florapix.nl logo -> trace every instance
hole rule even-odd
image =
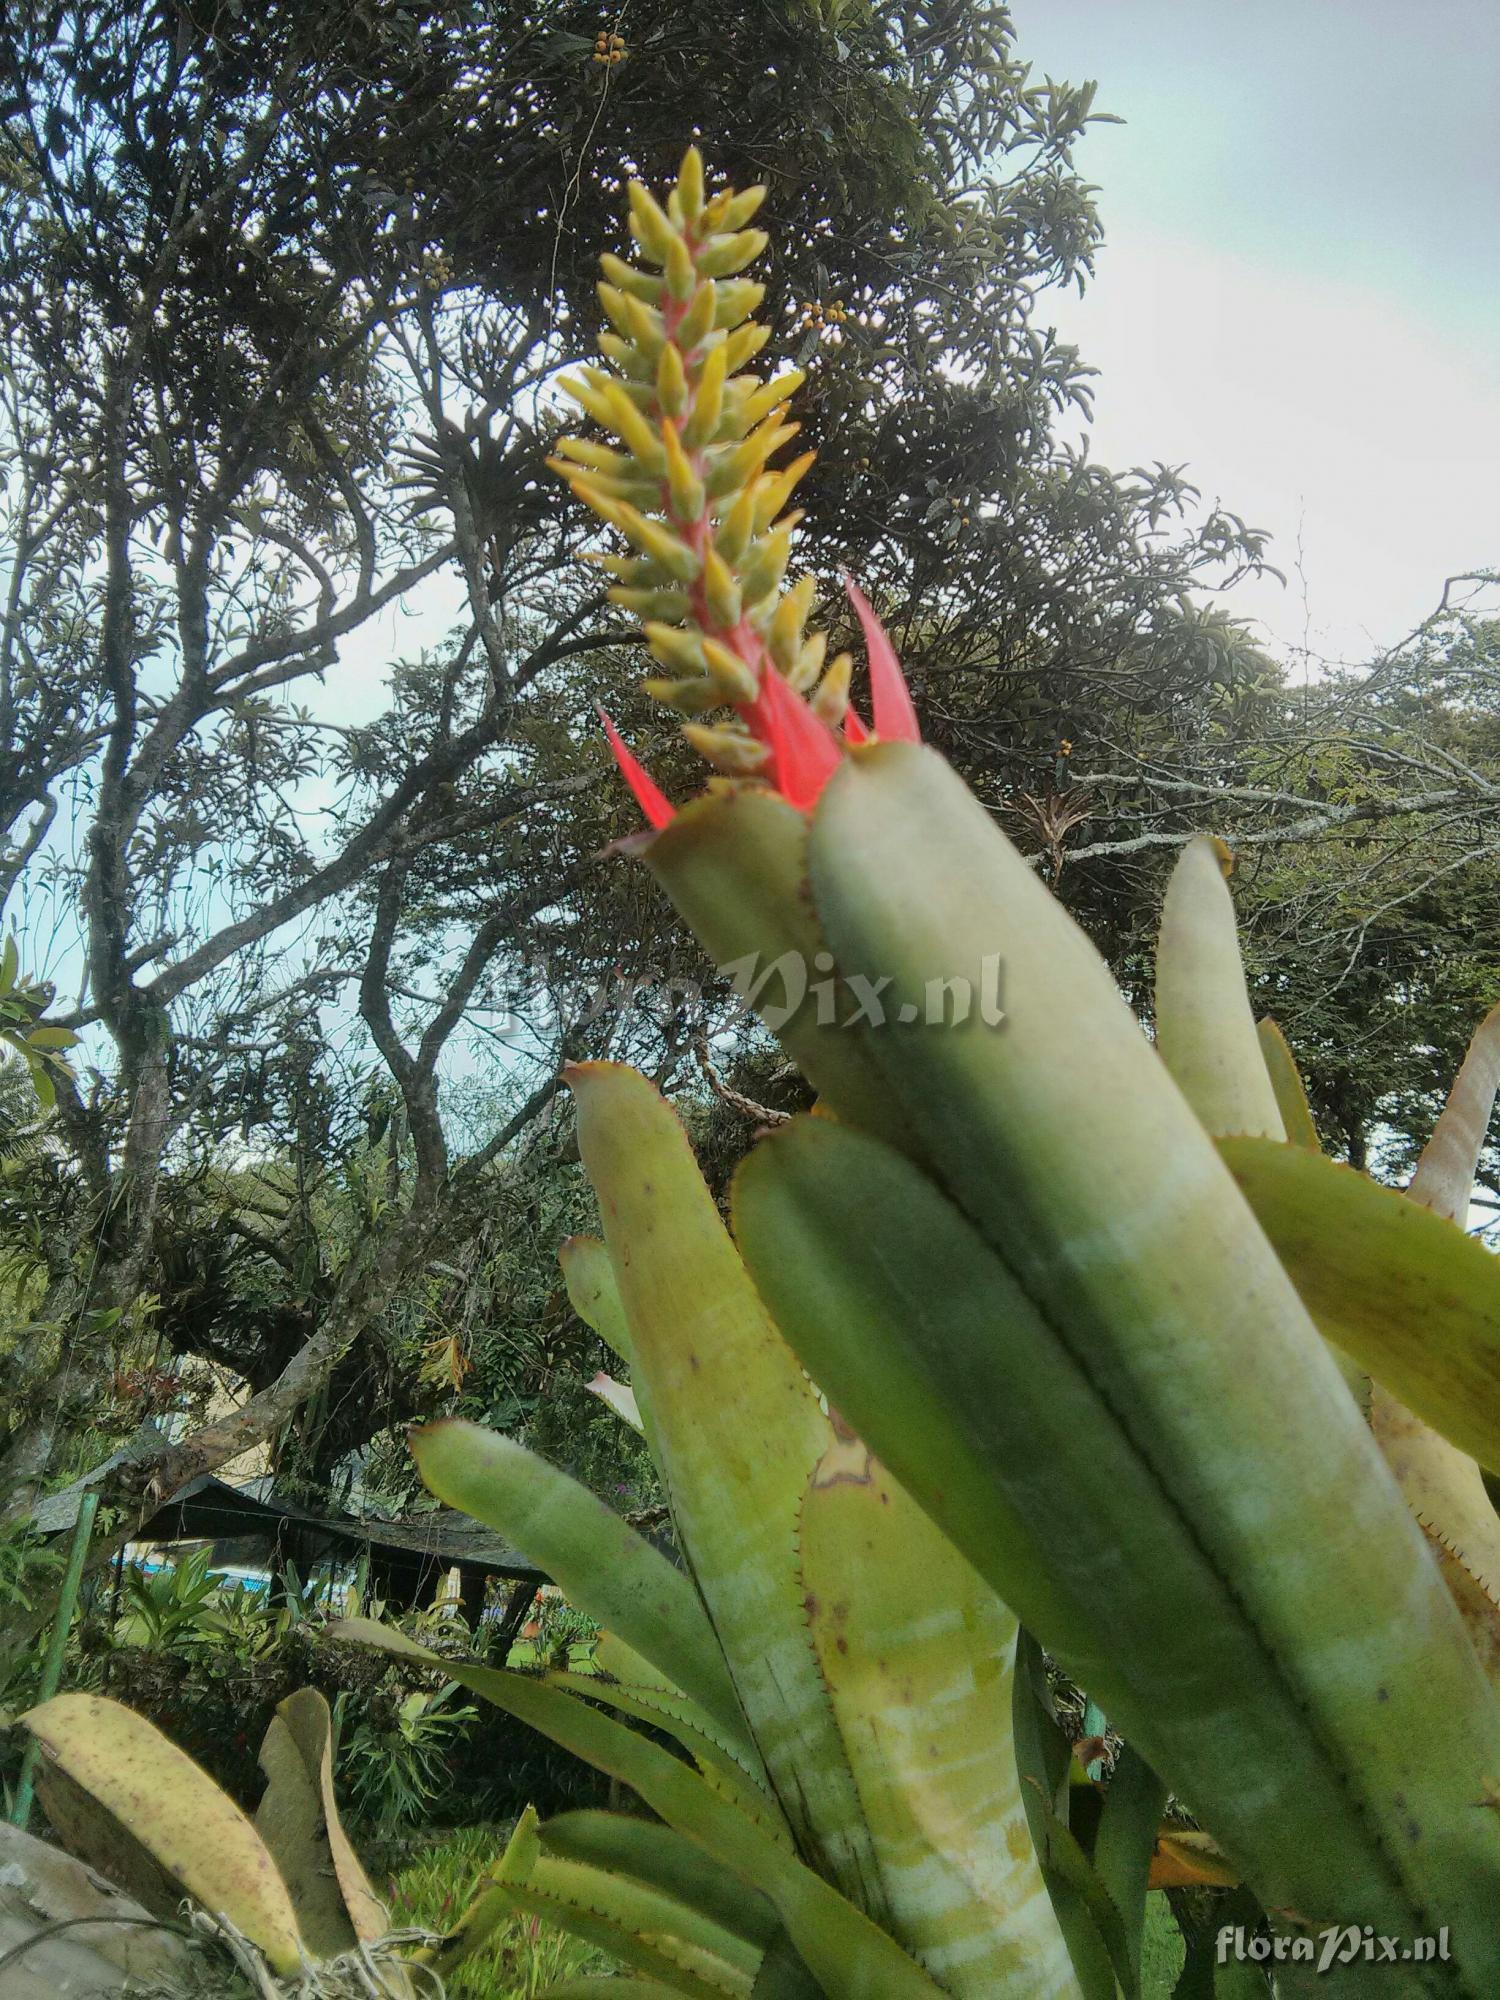
[[[817,1026],[833,1028],[880,1027],[890,1024],[946,1027],[976,1019],[986,1027],[999,1028],[1006,1020],[1001,1002],[1003,964],[999,954],[985,954],[979,959],[977,980],[964,975],[935,976],[925,981],[919,998],[908,989],[902,998],[895,976],[838,972],[832,954],[821,950],[809,959],[804,953],[789,951],[769,960],[755,953],[727,963],[720,968],[746,1009],[753,1012],[773,1034],[810,1004]]]

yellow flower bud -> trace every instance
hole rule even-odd
[[[733,703],[746,703],[754,700],[758,691],[758,681],[754,671],[732,648],[709,636],[703,638],[703,652],[708,673],[719,691],[721,700]]]
[[[703,282],[693,294],[691,304],[678,322],[675,335],[676,342],[686,355],[700,344],[713,328],[716,297],[713,283]]]
[[[784,467],[767,471],[757,490],[751,533],[758,536],[766,532],[776,520],[789,496],[814,461],[816,454],[808,451]]]
[[[785,672],[792,667],[800,653],[803,629],[816,593],[816,580],[810,576],[804,576],[779,602],[770,623],[768,635],[770,647],[777,664]]]
[[[836,656],[809,701],[815,712],[830,727],[837,727],[842,721],[848,704],[853,655],[846,651]]]
[[[644,624],[643,632],[652,655],[659,663],[677,674],[703,674],[705,670],[704,640],[698,631],[655,620]]]
[[[768,747],[745,732],[730,725],[712,726],[689,723],[683,725],[683,735],[713,767],[730,775],[747,776],[755,774],[765,766],[769,757]]]
[[[626,292],[627,331],[630,338],[643,352],[648,359],[654,360],[666,340],[665,327],[662,313]]]
[[[740,327],[729,334],[725,344],[727,374],[732,375],[754,357],[766,344],[770,337],[771,328],[763,324],[751,323]]]
[[[600,259],[600,266],[605,278],[619,289],[653,306],[659,301],[665,288],[662,278],[640,271],[612,253],[604,253]]]
[[[705,491],[702,481],[694,470],[680,444],[674,426],[668,420],[663,427],[667,480],[673,516],[680,522],[693,523],[701,518],[705,504]]]
[[[556,455],[606,475],[622,476],[628,473],[632,462],[624,454],[595,441],[572,437],[564,437],[557,440],[554,449]],[[570,472],[565,469],[564,476],[570,476]]]
[[[721,213],[712,226],[728,231],[740,230],[751,221],[760,208],[767,194],[767,187],[762,184],[756,184],[736,194],[730,194]]]
[[[595,289],[606,316],[619,333],[631,337],[631,327],[627,315],[627,295],[619,288],[602,280]]]
[[[686,151],[679,171],[676,191],[684,216],[691,222],[702,214],[705,198],[704,168],[701,154],[695,145],[690,145]]]
[[[654,382],[654,371],[650,358],[635,345],[612,333],[602,331],[597,339],[600,349],[616,366],[633,379]]]
[[[653,504],[658,496],[658,483],[640,474],[631,461],[625,461],[632,470],[621,476],[579,467],[568,461],[552,457],[545,463],[567,480],[575,495],[600,512],[602,501],[614,502],[623,500]]]
[[[551,460],[548,465],[565,477],[575,497],[607,521],[613,523],[620,500],[598,479],[579,472],[564,461]]]
[[[773,415],[739,444],[723,449],[710,468],[706,480],[709,493],[717,497],[733,492],[758,472],[770,456],[799,432],[801,426],[796,423],[780,423]]]
[[[736,413],[747,429],[769,413],[785,403],[806,380],[805,370],[793,368],[783,372],[767,383],[756,388],[744,399]]]
[[[741,612],[741,590],[730,569],[714,546],[710,543],[705,549],[702,568],[704,596],[707,607],[716,624],[725,629],[733,628],[738,622]]]
[[[684,713],[699,714],[723,705],[723,698],[708,677],[698,675],[679,679],[647,678],[643,684],[645,691],[653,698]]]
[[[632,455],[648,470],[660,471],[664,464],[664,451],[657,433],[642,413],[624,392],[623,385],[610,381],[596,393],[605,407],[604,424],[615,431]]]
[[[794,663],[786,672],[786,678],[797,691],[804,692],[817,682],[822,671],[827,647],[826,633],[818,631],[809,635],[802,645]]]
[[[792,528],[788,525],[781,525],[754,543],[741,568],[741,589],[745,601],[755,602],[779,586],[789,560]]]
[[[691,450],[710,443],[718,429],[722,408],[726,366],[724,342],[709,350],[703,361],[691,411],[682,427],[682,440]]]
[[[735,563],[742,557],[754,534],[755,495],[759,481],[751,481],[739,494],[718,528],[716,535],[716,547],[727,562]]]
[[[680,302],[691,298],[698,283],[699,275],[693,256],[682,236],[674,233],[668,243],[664,273],[668,293]]]
[[[610,603],[638,618],[680,623],[690,615],[691,601],[686,592],[664,588],[638,588],[617,584],[605,593]]]
[[[708,230],[738,230],[751,220],[764,200],[767,190],[764,185],[755,185],[739,193],[727,189],[720,192],[707,205],[702,219]]]
[[[698,576],[700,565],[699,557],[663,524],[644,515],[627,501],[613,502],[613,513],[606,516],[627,538],[638,551],[678,581],[691,582]]]
[[[628,184],[629,224],[631,233],[646,255],[659,264],[666,263],[670,245],[677,234],[665,212],[642,183],[633,180]]]
[[[716,297],[715,326],[726,330],[734,328],[758,310],[765,297],[765,286],[759,282],[741,279],[731,279],[718,285]]]
[[[645,587],[655,579],[655,565],[635,557],[600,551],[585,551],[576,556],[578,561],[600,569],[620,579],[624,585]]]
[[[712,236],[699,248],[696,265],[703,276],[713,278],[725,278],[741,271],[763,253],[770,239],[763,230],[745,230],[733,234]]]
[[[674,419],[681,418],[689,407],[691,393],[679,348],[671,341],[663,346],[657,365],[656,382],[658,399],[665,414]]]

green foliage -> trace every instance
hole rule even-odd
[[[0,1042],[20,1056],[44,1114],[55,1105],[57,1082],[76,1080],[64,1053],[78,1044],[79,1035],[44,1018],[55,997],[53,988],[20,972],[18,947],[14,935],[7,935],[0,956]]]
[[[610,1971],[613,1961],[536,1916],[517,1916],[499,1927],[469,1961],[446,1980],[448,2000],[536,2000],[554,1980]],[[503,1825],[470,1827],[448,1833],[391,1873],[388,1891],[393,1924],[438,1932],[449,1930],[480,1889],[483,1877],[505,1845],[507,1830]]]
[[[212,1568],[212,1550],[196,1550],[177,1561],[151,1570],[139,1563],[127,1567],[123,1581],[125,1614],[112,1635],[114,1643],[159,1651],[183,1648],[204,1642],[217,1629],[213,1607],[219,1596],[219,1582]]]
[[[470,1705],[456,1704],[457,1685],[450,1683],[435,1692],[421,1688],[361,1699],[356,1709],[351,1710],[347,1693],[341,1693],[334,1707],[339,1769],[353,1813],[375,1827],[398,1826],[421,1819],[439,1793],[455,1743],[478,1712]]]
[[[66,1554],[54,1544],[41,1540],[24,1524],[0,1524],[0,1607],[18,1606],[29,1610],[37,1588],[60,1574],[66,1563]]]

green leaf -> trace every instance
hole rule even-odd
[[[417,1429],[409,1442],[423,1480],[434,1496],[513,1541],[557,1582],[573,1605],[616,1632],[702,1707],[753,1766],[757,1761],[721,1650],[691,1579],[586,1487],[508,1437],[469,1422],[450,1418]]]
[[[341,1823],[333,1782],[333,1727],[328,1703],[321,1693],[310,1686],[295,1692],[279,1704],[271,1727],[284,1729],[315,1794],[320,1817],[317,1832],[326,1857],[319,1869],[331,1866],[334,1883],[355,1937],[366,1942],[383,1937],[390,1929],[389,1912],[374,1890]],[[299,1896],[305,1883],[295,1878],[262,1826],[260,1810],[255,1823],[269,1844],[300,1912]],[[262,1812],[270,1796],[269,1790],[262,1800]],[[300,1875],[306,1863],[296,1863]],[[206,1578],[211,1588],[217,1580]]]
[[[1142,1939],[1151,1860],[1167,1795],[1166,1787],[1131,1745],[1125,1744],[1117,1758],[1106,1789],[1101,1817],[1090,1857],[1095,1872],[1122,1920],[1123,1940],[1131,1973],[1139,1980]]]
[[[32,1050],[64,1050],[78,1045],[80,1037],[70,1029],[50,1024],[42,1024],[30,1030],[25,1039]]]
[[[644,1435],[644,1424],[636,1396],[632,1388],[601,1371],[595,1374],[585,1385],[586,1389],[598,1398],[638,1435]]]
[[[650,1810],[770,1898],[800,1954],[826,1988],[881,2000],[941,2000],[940,1991],[922,1969],[857,1908],[733,1806],[714,1795],[703,1779],[674,1755],[566,1693],[517,1674],[443,1659],[392,1628],[363,1620],[343,1620],[330,1625],[331,1635],[433,1666],[635,1790]]]
[[[615,1633],[602,1630],[595,1644],[595,1663],[602,1674],[631,1688],[647,1689],[681,1698],[681,1690],[652,1663],[635,1652]]]
[[[1381,1186],[1344,1164],[1269,1140],[1223,1140],[1221,1153],[1320,1329],[1420,1418],[1493,1471],[1500,1470],[1500,1263],[1465,1230],[1395,1190]]]
[[[1025,1628],[1019,1632],[1013,1684],[1013,1734],[1022,1793],[1033,1841],[1059,1926],[1066,1940],[1082,2000],[1116,2000],[1116,1981],[1108,1950],[1087,1901],[1065,1866],[1058,1866],[1055,1835],[1067,1833],[1071,1747],[1056,1718],[1047,1682],[1042,1649]]]
[[[432,1944],[420,1947],[414,1955],[415,1962],[432,1968],[438,1979],[446,1982],[457,1969],[482,1948],[513,1912],[507,1885],[528,1875],[541,1848],[536,1810],[529,1805],[523,1811],[501,1856],[488,1868],[482,1886],[450,1930]]]
[[[1485,1899],[1496,1872],[1496,1830],[1462,1807],[1472,1796],[1472,1767],[1500,1751],[1495,1705],[1417,1531],[1336,1377],[1334,1411],[1359,1431],[1309,1461],[1274,1431],[1253,1438],[1259,1461],[1186,1438],[1145,1437],[1103,1391],[1091,1353],[1086,1365],[954,1207],[900,1155],[830,1120],[798,1119],[764,1139],[741,1168],[733,1197],[737,1231],[761,1291],[810,1371],[909,1491],[1217,1836],[1269,1903],[1296,1910],[1346,1909],[1391,1928],[1397,1913],[1447,1907],[1482,1966],[1489,1941]],[[1204,1495],[1233,1466],[1275,1522],[1274,1494],[1290,1511],[1254,1553],[1209,1540]],[[1369,1605],[1394,1603],[1404,1615],[1371,1623]],[[1263,1621],[1297,1611],[1273,1638]]]
[[[628,1324],[606,1245],[599,1238],[580,1235],[567,1239],[558,1254],[569,1299],[576,1313],[628,1367],[630,1355]]]
[[[783,1929],[772,1942],[762,1959],[752,1993],[752,2000],[823,2000],[824,1991],[792,1944]]]
[[[1408,1197],[1462,1225],[1467,1219],[1473,1186],[1500,1085],[1500,1009],[1492,1009],[1475,1032],[1432,1135],[1422,1155],[1408,1191]]]
[[[539,1828],[542,1844],[549,1852],[635,1878],[687,1904],[764,1951],[782,1932],[781,1922],[769,1901],[686,1836],[658,1822],[620,1813],[581,1810],[554,1817]]]
[[[630,1329],[633,1377],[671,1504],[678,1542],[704,1601],[773,1789],[801,1846],[857,1905],[883,1920],[880,1880],[855,1784],[808,1634],[796,1554],[797,1524],[809,1476],[834,1435],[815,1390],[769,1316],[737,1253],[675,1113],[643,1075],[620,1064],[592,1063],[570,1068],[582,1160],[594,1188]]]
[[[583,1863],[542,1854],[523,1880],[496,1885],[513,1909],[544,1918],[692,2000],[720,2000],[720,1996],[750,2000],[759,1955],[756,1949],[687,1905],[639,1881]]]
[[[1223,843],[1200,835],[1184,848],[1171,877],[1163,908],[1156,958],[1155,1010],[1157,1046],[1167,1068],[1207,1130],[1214,1135],[1239,1134],[1285,1138],[1277,1100],[1257,1036],[1241,962],[1233,905],[1225,877]]]
[[[954,1996],[1049,1995],[1068,1982],[1069,1960],[1032,1846],[1012,1748],[1010,1677],[1017,1621],[986,1583],[857,1437],[841,1434],[818,1463],[804,1504],[800,1535],[807,1621],[860,1793],[888,1897],[893,1932]]]
[[[758,1758],[742,1745],[727,1739],[705,1712],[682,1696],[612,1684],[597,1677],[558,1671],[546,1674],[545,1683],[614,1708],[673,1737],[691,1755],[705,1777],[767,1831],[790,1844],[781,1810],[766,1786]]]
[[[718,968],[732,975],[737,991],[773,1022],[776,1033],[814,1089],[858,1111],[858,1122],[899,1142],[903,1132],[893,1099],[872,1057],[865,1027],[845,1025],[830,1033],[819,1024],[827,1003],[814,984],[826,980],[825,940],[802,891],[807,869],[808,822],[806,816],[770,790],[743,787],[706,793],[686,804],[646,850],[645,860]],[[830,989],[839,1023],[847,1023],[861,1011],[857,999],[835,983]]]
[[[311,1770],[286,1718],[279,1711],[270,1721],[257,1760],[268,1781],[255,1816],[255,1825],[290,1892],[297,1926],[314,1958],[331,1958],[355,1946],[356,1935],[339,1886],[325,1830],[324,1809],[316,1771]]]
[[[1273,1019],[1265,1017],[1257,1025],[1257,1036],[1288,1142],[1319,1153],[1322,1148],[1301,1075],[1281,1029]]]

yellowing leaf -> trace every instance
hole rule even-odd
[[[1500,1262],[1464,1230],[1395,1190],[1381,1186],[1353,1169],[1297,1147],[1264,1139],[1222,1140],[1221,1153],[1321,1330],[1419,1417],[1492,1470],[1500,1470]]]
[[[140,1716],[118,1703],[90,1694],[68,1692],[30,1711],[20,1719],[40,1744],[43,1753],[204,1909],[226,1917],[260,1948],[279,1975],[295,1973],[305,1957],[290,1896],[269,1851],[248,1818],[193,1760]]]

